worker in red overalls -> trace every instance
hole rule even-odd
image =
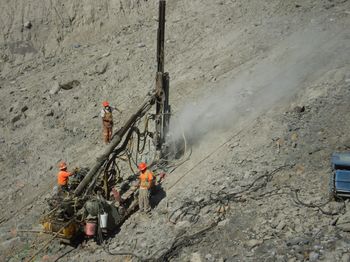
[[[103,131],[103,135],[104,143],[106,144],[110,143],[111,139],[112,139],[113,119],[112,111],[115,110],[116,110],[121,113],[121,112],[118,108],[110,106],[109,102],[107,101],[102,102],[103,108],[101,111],[100,115],[102,119]]]

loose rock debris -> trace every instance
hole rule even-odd
[[[345,261],[349,260],[348,201],[328,202],[327,190],[330,154],[336,150],[348,151],[349,109],[349,51],[343,36],[349,35],[346,11],[350,10],[349,1],[318,1],[308,0],[298,5],[281,1],[212,1],[204,5],[199,1],[189,4],[184,1],[169,4],[170,12],[167,38],[177,42],[167,46],[167,71],[171,72],[173,112],[177,113],[191,100],[201,101],[201,95],[211,89],[217,94],[223,86],[251,88],[254,84],[263,82],[264,78],[257,77],[252,64],[260,64],[266,77],[276,69],[263,58],[274,60],[286,73],[266,85],[279,87],[270,93],[260,86],[258,90],[241,92],[246,99],[259,93],[259,100],[245,100],[228,115],[239,114],[233,120],[226,115],[225,122],[232,122],[233,126],[222,132],[215,129],[210,138],[204,137],[193,148],[191,158],[171,174],[175,181],[203,157],[201,152],[209,152],[218,145],[217,141],[243,127],[245,121],[254,122],[248,112],[258,108],[260,120],[239,135],[239,145],[216,152],[211,158],[211,162],[194,169],[174,187],[152,212],[150,217],[135,215],[129,218],[116,235],[105,243],[113,254],[118,249],[132,251],[135,261],[138,257],[179,261],[194,259],[218,261],[243,261],[272,260],[301,261],[306,260]],[[154,37],[147,37],[154,34],[154,4],[149,1],[121,1],[101,7],[96,4],[55,4],[55,15],[50,14],[51,9],[42,1],[31,0],[21,4],[23,9],[34,15],[34,10],[41,10],[43,19],[30,19],[15,11],[19,8],[14,1],[1,9],[3,24],[0,42],[0,120],[1,137],[0,162],[2,177],[0,197],[2,210],[8,210],[1,219],[0,242],[0,254],[15,261],[30,257],[34,249],[25,245],[38,237],[35,233],[10,233],[12,229],[32,230],[44,205],[43,196],[51,191],[54,173],[52,167],[62,156],[69,157],[76,166],[94,161],[101,147],[98,143],[100,139],[99,121],[91,118],[99,112],[95,105],[110,97],[132,113],[154,80]],[[106,253],[103,248],[89,242],[86,248],[69,249],[53,241],[43,258],[62,256],[61,261],[112,260],[117,258]],[[263,187],[251,188],[250,193],[228,203],[224,201],[199,208],[198,204],[239,191],[259,176],[286,164],[294,167],[281,170]],[[108,63],[108,69],[102,74],[84,75],[91,68],[95,70],[96,57],[103,57],[100,64]],[[294,94],[288,93],[285,100],[272,100],[274,95],[291,83],[295,83]],[[75,79],[80,82],[52,92],[54,75],[63,84]],[[290,55],[294,47],[300,51],[301,60],[309,60],[310,68]],[[179,207],[179,219],[174,215],[176,225],[168,222],[168,215]],[[88,136],[68,136],[66,131],[75,128]],[[26,182],[20,189],[13,187],[13,177]],[[195,235],[214,221],[226,222]],[[249,81],[233,82],[245,72],[249,72]],[[33,26],[20,32],[24,22],[30,20]],[[56,115],[60,118],[51,129],[47,119],[55,119]],[[185,204],[195,199],[192,212],[186,209]],[[55,117],[45,117],[52,107]],[[217,110],[210,120],[220,119]],[[237,101],[238,95],[230,94],[231,101]],[[23,103],[28,107],[24,115],[21,110]],[[312,59],[325,54],[323,61]],[[308,42],[306,35],[299,32],[307,32],[312,41]],[[310,42],[324,43],[316,48]],[[9,111],[15,102],[21,105]],[[59,102],[59,111],[52,105]],[[306,71],[306,77],[296,81]],[[22,87],[27,87],[26,91],[17,92]],[[146,46],[138,48],[138,42]],[[265,102],[269,108],[261,108]],[[103,56],[110,49],[110,55]],[[320,37],[324,32],[328,37]]]

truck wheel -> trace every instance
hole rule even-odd
[[[336,199],[336,195],[334,181],[334,174],[333,171],[329,177],[329,181],[328,194],[328,200],[331,201],[335,201]]]

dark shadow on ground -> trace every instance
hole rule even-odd
[[[153,209],[158,206],[158,205],[161,201],[163,199],[166,197],[166,193],[163,188],[161,184],[157,184],[152,190],[151,193],[150,204],[152,209]]]

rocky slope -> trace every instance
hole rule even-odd
[[[176,120],[186,132],[193,147],[191,158],[168,176],[164,186],[167,196],[152,212],[151,218],[135,214],[122,227],[120,232],[106,244],[111,252],[130,251],[143,258],[172,259],[176,261],[257,261],[348,260],[348,203],[336,202],[326,203],[330,153],[349,149],[348,131],[350,120],[348,115],[350,94],[349,55],[349,1],[277,1],[186,1],[178,0],[168,2],[166,37],[166,69],[171,74],[171,98]],[[43,3],[39,1],[2,1],[1,17],[2,21],[0,49],[0,125],[1,208],[5,211],[1,217],[1,253],[7,260],[18,261],[34,252],[33,234],[16,234],[15,230],[36,227],[44,204],[44,197],[55,183],[56,163],[63,158],[73,165],[89,165],[102,148],[98,114],[101,101],[110,99],[123,110],[117,122],[120,126],[135,110],[154,83],[157,3],[148,1],[66,1]],[[91,244],[74,250],[53,244],[43,256],[53,261],[69,251],[62,261],[114,261],[118,258]],[[305,207],[298,199],[310,205]],[[191,237],[195,232],[208,229]]]

